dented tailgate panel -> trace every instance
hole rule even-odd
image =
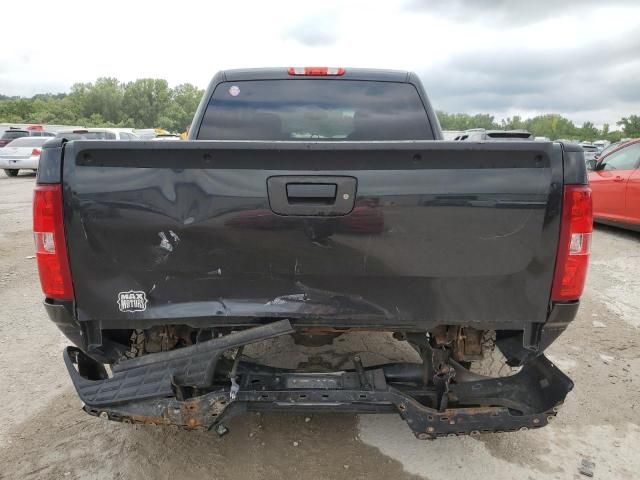
[[[64,156],[65,220],[73,279],[79,321],[98,320],[103,328],[185,322],[194,326],[251,324],[261,318],[289,318],[298,325],[424,328],[436,324],[499,325],[504,328],[545,321],[558,237],[562,174],[561,147],[548,143],[469,144],[448,142],[178,142],[172,145],[142,142],[124,144],[88,141],[67,143]],[[320,207],[317,214],[276,214],[268,185],[271,178],[293,176],[292,186],[318,179],[321,186],[307,189],[309,196],[333,194],[332,179],[349,178],[346,201],[353,202],[347,214]],[[290,198],[291,203],[327,205],[326,198]]]

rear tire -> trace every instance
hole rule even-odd
[[[510,367],[507,363],[506,359],[497,347],[492,350],[485,351],[483,360],[471,362],[471,366],[469,370],[474,373],[495,378],[511,376],[518,372],[522,368],[518,367]]]
[[[4,169],[5,174],[9,177],[16,177],[18,174],[19,170],[17,169]]]

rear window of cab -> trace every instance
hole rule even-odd
[[[2,135],[1,139],[5,140],[9,139],[15,139],[27,136],[29,136],[29,133],[25,131],[5,131]]]
[[[353,80],[309,79],[299,80],[267,80],[224,82],[217,86],[208,104],[198,135],[198,139],[235,140],[337,141],[342,140],[432,140],[433,136],[425,108],[415,87],[408,83]]]

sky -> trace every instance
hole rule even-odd
[[[120,1],[33,0],[3,4],[3,21],[0,27],[0,94],[30,96],[37,93],[66,92],[75,82],[88,82],[105,75],[127,81],[148,77],[165,78],[172,85],[188,82],[204,88],[217,70],[230,68],[320,65],[327,66],[388,68],[417,71],[435,108],[449,112],[490,113],[499,119],[515,115],[532,116],[541,113],[560,113],[579,123],[586,121],[615,124],[621,117],[640,113],[640,0],[403,0],[380,2],[374,0],[270,1]]]

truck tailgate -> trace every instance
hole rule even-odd
[[[99,321],[103,329],[171,323],[199,326],[252,324],[266,318],[290,318],[295,325],[313,326],[423,329],[440,324],[481,325],[485,328],[518,329],[527,323],[545,322],[557,247],[562,189],[562,150],[559,144],[539,142],[473,144],[452,142],[233,142],[201,141],[176,143],[79,141],[66,144],[63,163],[65,225],[79,321]]]

